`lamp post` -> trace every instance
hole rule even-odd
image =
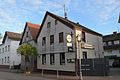
[[[79,54],[79,63],[80,69],[79,67],[80,70],[79,75],[80,73],[79,78],[81,80],[83,80],[82,76],[81,63],[81,55],[80,54],[82,53],[81,46],[81,35],[79,33],[77,36],[78,48],[77,54]]]
[[[78,55],[76,56],[80,56],[76,59],[79,59],[79,64],[80,68],[79,66],[80,73],[79,71],[80,76],[79,74],[79,80],[83,80],[82,76],[81,65],[81,57],[80,53],[82,53],[81,48],[81,35],[79,33],[75,38],[78,43],[78,45],[77,50],[78,48],[77,53]],[[72,47],[72,37],[69,33],[67,36],[67,45],[68,47]],[[69,52],[69,49],[68,50]]]

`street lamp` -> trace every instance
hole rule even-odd
[[[77,54],[79,54],[79,61],[80,71],[79,75],[80,73],[79,78],[81,80],[83,80],[82,76],[81,63],[81,55],[80,54],[82,53],[81,46],[81,35],[79,33],[77,36],[78,48]]]
[[[81,35],[79,34],[75,37],[77,42],[78,42],[77,53],[78,54],[80,54],[76,56],[78,56],[77,59],[79,59],[79,63],[80,69],[79,67],[80,70],[79,75],[80,73],[79,78],[79,80],[83,80],[82,76],[81,65],[81,57],[80,53],[82,53],[81,46]],[[67,40],[67,47],[69,48],[73,46],[72,43],[72,37],[69,33],[66,38]],[[68,50],[69,52],[69,49]]]

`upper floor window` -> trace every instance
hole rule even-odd
[[[3,49],[3,54],[4,52],[4,47]]]
[[[63,33],[62,31],[60,34],[59,32],[59,43],[60,43],[64,42],[64,38]]]
[[[50,44],[51,46],[54,42],[54,35],[50,35]]]
[[[9,63],[9,55],[8,58],[7,62]]]
[[[82,32],[82,41],[85,42],[86,41],[85,36],[85,32]]]
[[[108,45],[112,45],[112,41],[110,41],[109,40]]]
[[[106,42],[103,42],[103,46],[107,46]]]
[[[10,45],[8,45],[8,51],[10,51]]]
[[[28,32],[26,32],[26,37],[28,37]]]
[[[115,44],[119,44],[120,43],[119,40],[115,40],[114,43]]]
[[[42,54],[42,64],[45,65],[46,63],[46,54]]]
[[[55,64],[55,57],[54,53],[50,53],[50,64],[53,65]]]
[[[7,52],[7,46],[5,46],[5,52]]]
[[[65,65],[65,53],[60,53],[60,65]]]
[[[5,58],[5,64],[6,62],[6,56]]]
[[[56,19],[55,21],[55,25],[57,25],[58,24]]]
[[[42,40],[42,46],[46,45],[46,37],[43,37]]]
[[[50,28],[51,26],[51,22],[48,22],[47,24],[47,28]]]

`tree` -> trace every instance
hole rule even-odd
[[[31,45],[29,44],[22,44],[17,50],[17,52],[25,57],[25,64],[26,72],[30,72],[31,70],[29,66],[30,62],[30,57],[32,56],[33,57],[37,55],[37,49]]]

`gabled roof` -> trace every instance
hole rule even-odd
[[[6,31],[4,36],[3,39],[2,43],[4,43],[7,36],[10,40],[11,39],[16,41],[20,41],[22,36],[20,33],[18,33]]]
[[[41,25],[41,29],[40,27],[37,37],[37,39],[42,29],[43,25],[45,22],[47,15],[48,15],[54,18],[64,24],[72,29],[79,28],[83,31],[88,32],[95,35],[100,36],[102,36],[102,34],[96,32],[81,25],[77,23],[71,21],[65,18],[59,16],[51,13],[47,11]]]
[[[26,22],[24,30],[22,36],[20,43],[21,45],[23,38],[23,37],[25,33],[27,26],[28,28],[29,29],[33,40],[36,40],[36,37],[40,28],[40,25],[39,24],[35,24],[28,22]]]

